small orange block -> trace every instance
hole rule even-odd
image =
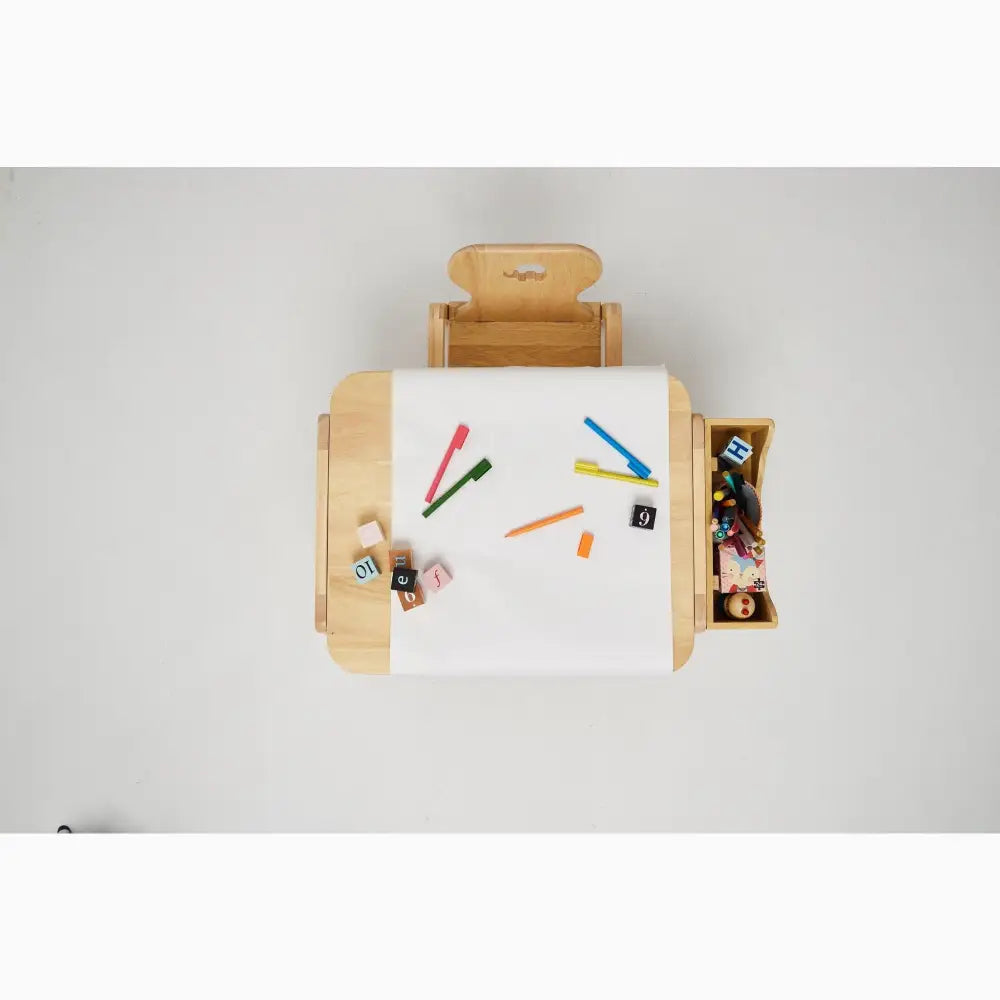
[[[408,549],[390,549],[388,555],[390,576],[392,569],[400,567],[412,568],[412,550]]]
[[[578,548],[577,555],[582,558],[589,558],[594,537],[592,533],[588,532],[582,532]]]
[[[396,591],[404,612],[423,605],[425,602],[424,594],[419,582],[412,592],[400,591]]]

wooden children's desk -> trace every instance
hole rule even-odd
[[[430,305],[427,364],[437,367],[622,365],[622,317],[620,304],[579,302],[576,296],[600,277],[602,263],[593,251],[577,245],[476,246],[457,251],[448,265],[451,279],[470,293],[471,301]],[[315,628],[326,635],[329,653],[344,670],[381,675],[389,672],[390,602],[389,573],[359,587],[351,569],[358,556],[357,525],[377,519],[387,538],[372,550],[377,564],[385,564],[392,537],[392,372],[363,372],[348,376],[332,393],[329,412],[318,417]],[[684,665],[692,652],[695,633],[709,628],[756,629],[776,627],[777,616],[769,591],[756,594],[757,609],[751,621],[729,621],[719,608],[718,581],[712,574],[713,545],[709,529],[715,456],[734,433],[754,445],[746,476],[760,490],[774,423],[767,418],[707,419],[692,413],[688,391],[678,379],[670,375],[668,391],[670,494],[671,604],[674,670]]]

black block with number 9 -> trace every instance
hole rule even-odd
[[[644,528],[652,530],[654,526],[656,514],[656,508],[650,506],[634,505],[632,509],[632,513],[630,521],[630,525],[634,527]]]
[[[407,567],[396,567],[392,569],[391,585],[391,589],[396,591],[413,592],[416,585],[417,573],[415,569]]]

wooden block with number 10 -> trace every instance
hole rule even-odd
[[[363,559],[353,564],[352,569],[355,575],[356,581],[360,583],[366,583],[380,575],[376,565],[370,556],[365,556]]]

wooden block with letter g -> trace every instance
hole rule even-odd
[[[404,612],[423,605],[425,602],[424,593],[419,583],[414,586],[413,591],[406,591],[400,590],[396,591]]]

